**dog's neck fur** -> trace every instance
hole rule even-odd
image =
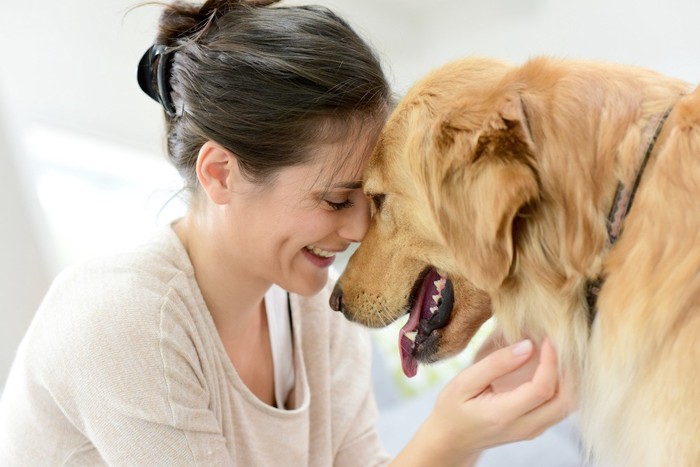
[[[613,247],[621,234],[624,220],[632,205],[637,190],[645,169],[656,147],[656,143],[659,137],[666,119],[672,109],[670,108],[656,119],[652,119],[646,127],[645,137],[648,141],[643,158],[638,168],[634,182],[629,184],[618,183],[613,202],[607,220],[608,241],[609,247]],[[592,326],[597,310],[597,300],[604,281],[604,277],[596,277],[588,281],[586,287],[586,298],[589,322]],[[652,126],[655,127],[652,135],[647,138],[646,134],[651,133]]]
[[[541,187],[540,206],[534,205],[527,219],[516,224],[514,236],[516,254],[511,274],[494,298],[494,309],[514,317],[512,329],[504,329],[505,334],[515,339],[522,329],[535,338],[550,336],[563,354],[560,358],[563,365],[577,373],[581,372],[589,334],[585,285],[589,279],[604,275],[605,259],[610,249],[606,222],[618,184],[632,185],[657,119],[678,99],[686,84],[671,79],[659,86],[659,76],[629,73],[629,69],[621,69],[619,74],[577,74],[576,70],[567,74],[537,73],[542,66],[557,67],[556,62],[534,61],[517,70],[524,88],[521,94],[527,111]],[[523,286],[538,291],[530,296],[531,303],[522,303],[522,296],[512,291]],[[559,141],[557,135],[577,135],[577,140]],[[555,82],[541,82],[540,76],[557,77]],[[544,101],[546,95],[556,95],[555,101]],[[542,92],[554,85],[558,92]],[[569,320],[556,317],[565,312]]]

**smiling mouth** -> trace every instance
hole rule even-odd
[[[452,283],[444,274],[431,267],[422,273],[416,283],[412,297],[408,321],[401,329],[399,333],[399,345],[403,372],[408,377],[413,377],[417,373],[418,361],[422,353],[426,352],[427,342],[434,330],[444,327],[448,323],[454,303],[454,291]]]
[[[313,254],[322,258],[331,258],[335,256],[336,254],[337,253],[325,250],[313,245],[310,245],[305,247],[305,249]]]

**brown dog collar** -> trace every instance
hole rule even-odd
[[[621,182],[618,184],[612,206],[608,216],[607,224],[608,240],[611,246],[615,244],[622,232],[623,222],[631,207],[640,182],[648,162],[654,150],[655,145],[666,121],[674,106],[670,106],[664,113],[659,116],[655,131],[649,142],[645,153],[632,185],[628,186]],[[597,277],[586,282],[586,300],[588,308],[588,312],[589,324],[592,324],[597,313],[597,299],[605,278]]]

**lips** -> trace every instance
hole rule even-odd
[[[417,373],[418,361],[417,355],[420,353],[421,347],[434,330],[444,327],[448,323],[454,303],[454,292],[452,283],[446,276],[435,269],[431,268],[419,278],[417,290],[414,294],[414,299],[411,306],[408,322],[402,328],[399,333],[399,346],[403,372],[408,377],[413,377]]]
[[[320,268],[324,269],[332,265],[334,261],[336,256],[336,252],[332,251],[325,250],[313,245],[309,245],[302,249],[302,253],[311,263]]]
[[[314,245],[310,245],[305,247],[307,251],[309,251],[320,257],[327,258],[334,257],[336,253],[332,251],[325,250],[321,248]]]

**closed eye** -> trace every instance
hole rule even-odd
[[[342,202],[336,203],[338,202],[334,202],[327,200],[325,201],[328,205],[330,207],[334,210],[340,210],[349,208],[353,206],[355,204],[350,200],[349,199]]]

